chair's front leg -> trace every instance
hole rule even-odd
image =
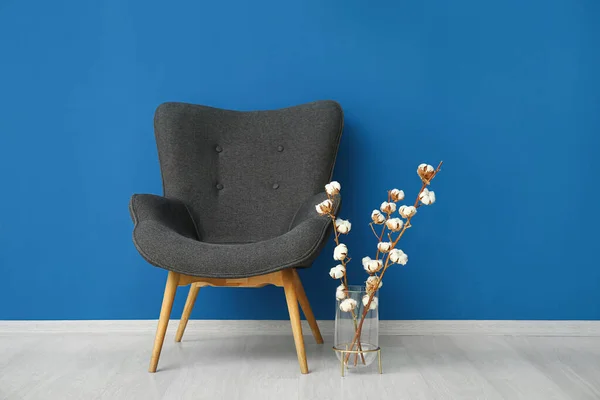
[[[169,320],[175,296],[179,281],[179,274],[174,272],[169,271],[164,293],[162,305],[159,319],[150,363],[149,372],[154,373],[156,370]]]
[[[307,362],[300,318],[298,300],[295,287],[295,280],[292,269],[286,269],[281,271],[283,284],[289,313],[298,360],[302,374],[308,374],[308,369]]]

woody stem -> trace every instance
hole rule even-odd
[[[352,350],[356,344],[357,339],[360,345],[360,339],[362,328],[375,294],[377,290],[375,290],[369,295],[369,299],[363,311],[361,318],[350,346],[350,350]],[[437,168],[427,182],[424,181],[415,201],[414,206],[416,208],[418,207],[421,194],[424,190],[437,174],[439,172],[443,162],[440,162]],[[392,243],[391,249],[395,248],[400,239],[406,231],[411,226],[410,222],[414,214],[407,218],[407,220],[397,238]],[[389,266],[389,252],[388,254],[384,266],[375,287],[378,288],[386,271]],[[345,360],[347,363],[350,353],[348,353]]]

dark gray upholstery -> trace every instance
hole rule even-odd
[[[190,275],[217,278],[230,278],[256,276],[290,267],[308,267],[319,253],[330,230],[330,220],[317,215],[314,205],[326,198],[323,187],[330,180],[343,126],[343,114],[339,105],[332,101],[319,101],[285,109],[266,111],[239,112],[181,103],[165,103],[158,107],[155,116],[155,132],[163,181],[164,197],[146,194],[133,196],[130,203],[130,211],[135,224],[133,238],[138,251],[149,262],[155,266]]]

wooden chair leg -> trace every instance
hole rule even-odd
[[[163,343],[169,320],[176,291],[178,286],[179,278],[179,274],[174,272],[169,271],[164,293],[160,315],[158,323],[152,355],[149,368],[149,372],[153,373],[156,372],[157,367]]]
[[[286,269],[281,271],[283,284],[289,313],[298,360],[302,374],[308,374],[308,369],[307,362],[300,318],[298,299],[296,294],[294,273],[292,269]]]
[[[176,343],[181,341],[195,303],[200,287],[199,285],[191,283],[188,295],[181,318],[177,331],[175,339]]]
[[[317,323],[311,308],[302,284],[298,273],[296,269],[293,270],[296,294],[302,310],[307,320],[312,332],[315,339],[318,344],[323,344],[324,342]]]

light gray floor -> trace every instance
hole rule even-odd
[[[147,334],[58,334],[0,335],[0,399],[212,399],[284,399],[427,399],[517,399],[536,400],[566,399],[573,400],[600,399],[600,338],[522,337],[494,336],[391,336],[381,338],[384,375],[377,374],[376,366],[359,373],[349,373],[344,379],[339,376],[339,365],[331,349],[331,337],[326,337],[326,345],[316,345],[310,336],[305,336],[310,375],[300,375],[291,336],[263,336],[232,333],[219,335],[209,334],[188,334],[182,343],[174,344],[172,335],[167,336],[157,374],[146,373],[153,337]]]

